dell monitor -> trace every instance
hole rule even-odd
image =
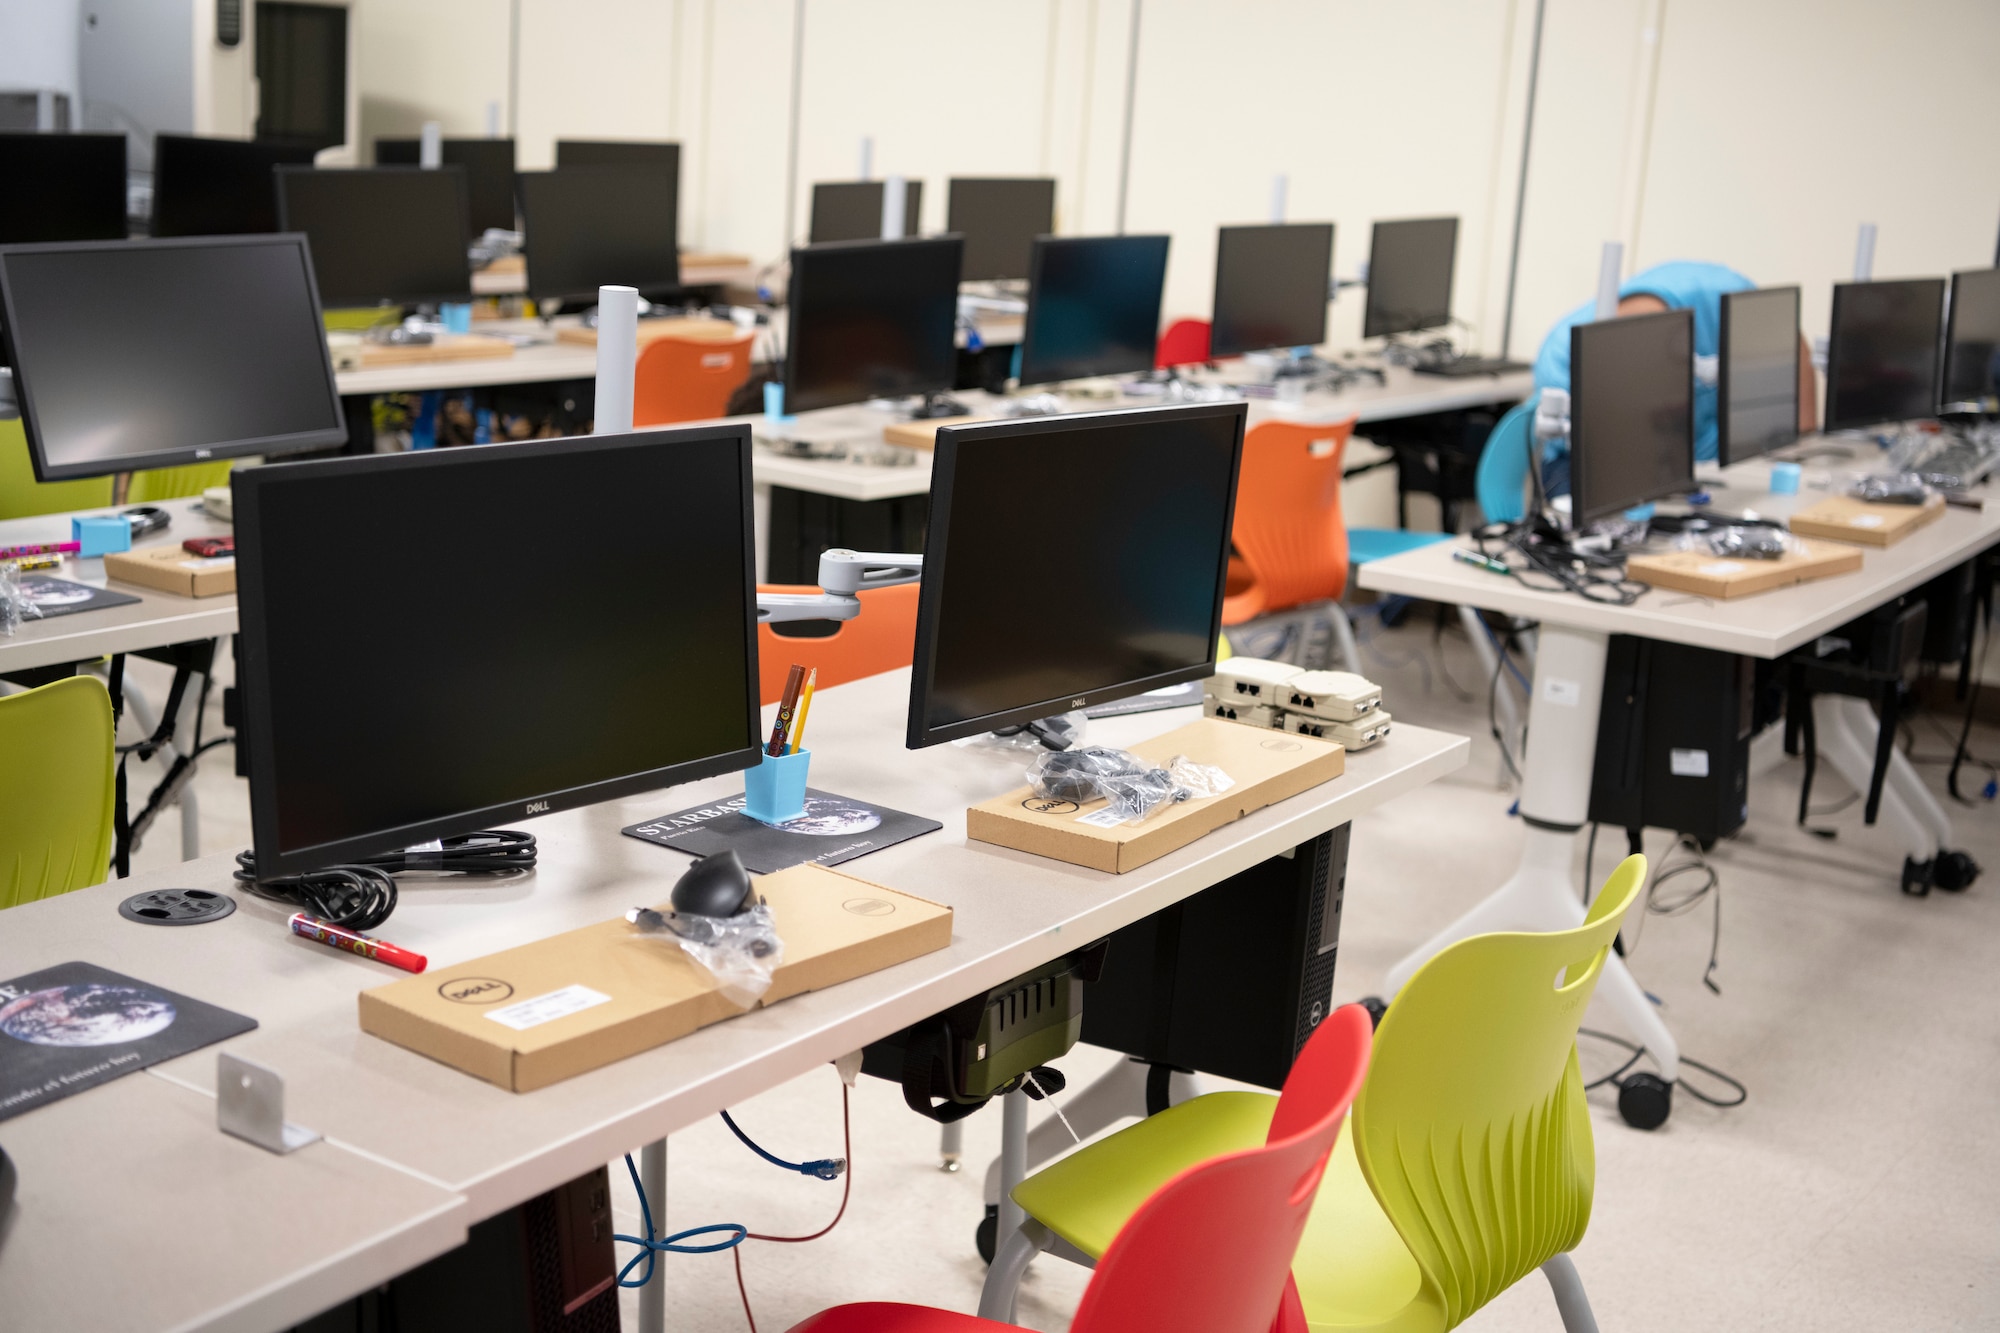
[[[1457,217],[1375,222],[1372,232],[1363,331],[1365,339],[1443,327],[1449,324],[1458,226]]]
[[[315,152],[309,145],[161,134],[154,139],[151,235],[161,237],[272,233],[279,230],[274,169],[281,165],[311,166]]]
[[[469,236],[479,238],[489,229],[515,230],[515,144],[512,138],[448,138],[441,141],[441,164],[460,167],[466,170]],[[374,156],[378,165],[418,165],[421,160],[421,141],[417,139],[376,139]]]
[[[1573,524],[1579,529],[1595,521],[1692,487],[1694,459],[1693,312],[1677,310],[1576,325],[1571,329],[1571,472]]]
[[[297,234],[33,245],[0,250],[0,310],[12,348],[16,391],[35,475],[48,482],[251,455],[270,455],[340,445],[347,439],[305,240]]]
[[[261,878],[301,873],[515,820],[747,768],[758,762],[759,709],[748,427],[734,424],[282,464],[240,470],[233,476],[240,622],[239,656],[256,867]],[[594,533],[587,570],[521,539],[520,522],[550,531]],[[395,570],[366,570],[329,552],[394,552]]]
[[[943,426],[937,433],[906,738],[914,749],[1206,677],[1215,667],[1247,408],[1240,401]],[[1030,494],[1038,479],[1061,477],[1061,503],[1040,503]]]
[[[948,185],[947,232],[963,235],[965,243],[963,281],[1025,280],[1029,274],[1030,255],[1034,238],[1054,233],[1055,180],[1050,178],[976,179],[952,178]]]
[[[123,134],[23,133],[0,133],[0,244],[124,239],[128,235],[126,139]]]
[[[280,226],[308,236],[321,300],[328,308],[471,301],[465,170],[449,165],[434,170],[409,167],[326,169],[279,167],[276,172]]]
[[[678,180],[680,164],[680,143],[670,141],[614,140],[601,141],[557,140],[555,146],[555,163],[556,167],[615,165],[645,166],[665,172]]]
[[[2000,267],[1954,273],[1951,282],[1943,389],[1940,398],[1944,413],[1992,413],[2000,410]]]
[[[535,301],[593,304],[601,285],[631,286],[647,297],[668,294],[681,285],[677,247],[677,178],[653,168],[629,164],[568,167],[542,172],[522,172],[518,177],[528,288]]]
[[[1210,346],[1211,357],[1231,357],[1254,351],[1319,345],[1326,340],[1328,294],[1334,239],[1333,223],[1223,227],[1219,229]]]
[[[884,239],[883,222],[885,183],[881,181],[818,183],[813,186],[808,240],[814,244],[837,241]],[[914,237],[920,233],[922,180],[906,180],[905,204],[901,237]]]
[[[1800,289],[1794,286],[1725,293],[1722,298],[1718,368],[1718,461],[1725,466],[1765,454],[1798,438],[1801,344],[1799,329]]]
[[[1943,315],[1946,284],[1942,278],[1835,284],[1827,367],[1824,429],[1829,432],[1932,417],[1936,412]]]
[[[1040,237],[1033,243],[1030,266],[1030,287],[1018,382],[1027,385],[1146,371],[1153,368],[1170,238],[1164,235],[1129,235],[1102,237]]]
[[[924,239],[844,242],[804,247],[792,251],[787,317],[784,407],[790,413],[884,398],[941,393],[952,388],[956,367],[955,323],[962,244],[957,236]]]

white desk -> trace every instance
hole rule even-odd
[[[479,1220],[1159,910],[1465,764],[1466,739],[1411,726],[1349,761],[1345,776],[1231,824],[1183,850],[1120,877],[966,840],[963,809],[1020,782],[1020,754],[948,745],[914,753],[902,749],[906,670],[823,691],[814,704],[815,784],[939,819],[944,829],[848,864],[850,872],[950,904],[957,915],[948,949],[707,1028],[671,1044],[528,1095],[509,1093],[359,1031],[355,995],[398,974],[290,935],[282,927],[289,909],[239,893],[239,911],[216,924],[170,931],[122,921],[114,904],[129,892],[168,885],[230,889],[226,855],[9,910],[0,937],[0,977],[79,957],[248,1013],[262,1026],[225,1046],[277,1069],[287,1081],[287,1117],[416,1174],[468,1201],[467,1220]],[[447,965],[662,900],[689,857],[617,834],[619,827],[737,790],[741,779],[724,778],[528,822],[541,841],[541,868],[517,882],[431,887],[412,881],[382,935]],[[1124,745],[1190,720],[1197,710],[1185,709],[1093,722],[1094,738]],[[68,1119],[92,1114],[108,1089],[96,1089],[0,1126],[10,1147],[32,1121],[54,1137]],[[212,1088],[216,1052],[212,1048],[160,1066],[159,1075],[198,1089]],[[33,1270],[9,1275],[0,1295],[48,1299]],[[96,1234],[79,1221],[52,1243],[88,1250]],[[214,1135],[211,1121],[157,1146]],[[219,1192],[197,1207],[227,1208]],[[297,1205],[310,1203],[303,1174]]]

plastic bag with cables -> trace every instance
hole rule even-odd
[[[1064,752],[1041,754],[1027,770],[1028,782],[1039,797],[1080,803],[1101,798],[1109,803],[1100,814],[1111,823],[1139,823],[1167,805],[1220,794],[1235,785],[1233,779],[1218,767],[1196,763],[1186,756],[1177,756],[1163,769],[1127,751],[1104,747],[1085,747]]]
[[[761,900],[737,914],[725,917],[659,911],[649,908],[632,908],[625,916],[641,935],[669,937],[693,960],[715,978],[724,997],[741,1008],[751,1008],[769,990],[776,967],[783,961],[784,947],[768,904]]]
[[[24,620],[41,618],[40,607],[21,589],[19,569],[14,565],[0,561],[0,637],[13,636]]]
[[[1807,549],[1801,541],[1782,529],[1766,525],[1739,525],[1732,524],[1681,532],[1674,541],[1674,550],[1706,553],[1727,559],[1750,560],[1778,560],[1789,554],[1803,555]]]

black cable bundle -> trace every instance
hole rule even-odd
[[[252,851],[238,853],[235,882],[260,896],[294,904],[324,920],[359,932],[374,929],[387,920],[397,905],[398,893],[394,872],[435,872],[474,875],[514,874],[534,868],[537,854],[535,836],[516,830],[487,830],[440,840],[436,846],[405,849],[299,875],[260,879]]]
[[[444,872],[470,874],[508,874],[533,869],[537,860],[536,837],[515,829],[485,830],[440,840],[436,847],[409,848],[375,857],[360,858],[355,864],[391,872]]]

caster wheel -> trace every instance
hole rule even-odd
[[[1981,873],[1981,867],[1964,851],[1940,851],[1932,864],[1932,883],[1939,889],[1952,892],[1961,892],[1970,887]]]
[[[1378,1028],[1387,1009],[1387,1002],[1377,996],[1366,996],[1357,1002],[1369,1013],[1371,1021],[1371,1028]]]
[[[993,1262],[997,1249],[998,1211],[997,1206],[987,1206],[984,1217],[978,1225],[975,1234],[975,1244],[983,1262],[989,1265]]]
[[[1628,1075],[1620,1084],[1618,1106],[1621,1117],[1630,1126],[1648,1131],[1656,1129],[1666,1122],[1670,1115],[1673,1084],[1648,1071]]]
[[[1922,861],[1906,856],[1900,883],[1901,892],[1907,896],[1927,896],[1931,890],[1934,880],[1935,859]]]

